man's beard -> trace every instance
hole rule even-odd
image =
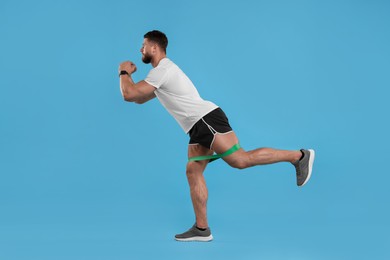
[[[150,55],[146,54],[144,54],[142,58],[142,61],[146,64],[147,64],[151,63],[152,57]]]

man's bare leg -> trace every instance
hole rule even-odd
[[[205,180],[203,173],[207,165],[208,160],[204,160],[206,161],[188,162],[186,172],[187,177],[190,188],[191,197],[194,210],[196,218],[196,223],[197,227],[202,228],[208,228],[207,215],[207,206],[208,192]],[[188,145],[188,156],[191,157],[205,155],[210,155],[214,152],[209,149],[200,145]]]
[[[298,161],[302,155],[301,151],[297,151],[281,150],[270,148],[260,148],[250,151],[245,151],[241,149],[230,155],[223,158],[227,163],[233,167],[241,169],[247,168],[252,166],[259,165],[270,164],[280,162],[290,162],[292,163]],[[213,150],[217,153],[222,153],[228,150],[234,145],[238,143],[238,139],[234,132],[226,134],[217,134],[215,138],[214,142],[212,146]]]

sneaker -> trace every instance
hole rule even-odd
[[[303,158],[292,164],[294,165],[296,169],[297,183],[298,186],[302,186],[306,184],[309,180],[311,176],[313,164],[315,156],[315,154],[314,150],[310,149],[309,150],[301,149],[301,151],[303,154]]]
[[[204,231],[200,230],[196,227],[196,224],[194,224],[192,228],[185,232],[184,233],[175,235],[175,239],[178,241],[193,241],[208,242],[212,240],[213,238],[210,228],[208,228]]]

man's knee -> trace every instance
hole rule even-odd
[[[196,174],[197,173],[202,172],[203,165],[201,165],[205,162],[196,161],[192,161],[187,163],[186,172],[187,176]]]
[[[231,160],[227,160],[227,163],[232,167],[238,169],[244,169],[248,167],[247,159],[246,161],[245,158],[241,157],[236,157],[238,158],[235,158]]]
[[[195,167],[194,162],[188,162],[186,168],[186,173],[187,175],[191,174],[195,172],[195,169],[196,165]]]

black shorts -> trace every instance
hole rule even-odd
[[[199,144],[206,147],[210,149],[214,141],[216,134],[223,134],[228,133],[233,131],[230,125],[228,119],[225,114],[221,108],[217,108],[206,115],[202,118],[193,126],[189,132],[190,139],[189,144]]]

